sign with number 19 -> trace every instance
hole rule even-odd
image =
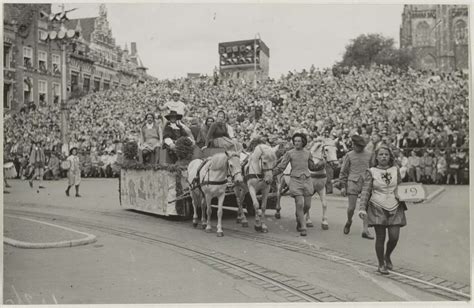
[[[397,189],[397,194],[400,201],[411,202],[418,202],[422,201],[426,199],[426,192],[422,184],[420,183],[400,183]]]

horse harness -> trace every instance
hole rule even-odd
[[[271,168],[263,168],[262,154],[259,158],[260,167],[262,171],[261,172],[260,174],[252,173],[247,173],[249,174],[245,174],[250,171],[249,158],[250,156],[245,159],[242,166],[242,171],[247,171],[243,173],[246,175],[244,177],[244,182],[246,182],[246,183],[251,179],[258,179],[259,181],[263,181],[264,179],[264,173],[267,171],[274,170]]]
[[[203,167],[210,161],[211,157],[209,157],[204,160],[198,168],[196,175],[192,182],[190,184],[190,189],[193,190],[197,188],[198,188],[203,192],[201,188],[201,186],[206,185],[223,185],[228,183],[227,177],[224,179],[220,181],[213,181],[209,180],[209,167],[207,171],[208,172],[204,175],[204,179],[207,175],[208,180],[206,181],[200,182],[200,173]],[[240,171],[236,172],[235,174],[231,174],[230,170],[229,167],[228,160],[233,157],[238,157],[238,155],[234,154],[230,156],[226,153],[227,159],[228,157],[227,164],[227,174],[231,175],[231,179],[234,180],[235,176],[240,173],[242,172]]]
[[[310,176],[311,178],[320,179],[327,178],[327,174],[325,173],[319,174],[313,173],[312,172]],[[330,146],[328,145],[322,144],[322,147],[321,152],[323,156],[317,159],[321,160],[325,160],[326,162],[326,155],[324,150],[326,146]],[[282,174],[282,176],[291,176],[291,174]],[[282,159],[281,157],[277,162],[277,165]]]
[[[326,161],[327,159],[325,149],[325,148],[330,145],[322,144],[322,150],[321,148],[322,157],[318,158],[317,156],[317,159]],[[327,175],[325,171],[324,173],[320,174],[311,173],[311,178],[321,179],[326,178],[327,178]]]

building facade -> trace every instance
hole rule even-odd
[[[413,49],[415,56],[415,67],[422,69],[439,69],[443,71],[462,70],[469,70],[469,40],[468,9],[468,5],[405,5],[402,17],[402,23],[400,29],[400,47],[403,48]]]
[[[50,22],[51,4],[4,4],[4,109],[11,110],[18,110],[24,107],[51,104],[59,104],[61,100],[62,76],[61,50],[58,42],[45,40],[49,31],[58,30],[59,25]],[[100,5],[99,17],[67,20],[65,24],[65,28],[76,30],[80,36],[68,45],[66,65],[67,79],[67,92],[69,97],[74,97],[101,90],[127,85],[151,78],[147,73],[138,55],[136,43],[131,43],[131,52],[116,45],[107,20],[107,13],[105,5]]]
[[[269,62],[270,54],[269,49],[263,41],[259,39],[254,39],[250,40],[245,40],[219,43],[218,47],[219,59],[219,66],[220,76],[225,80],[231,79],[234,80],[243,80],[250,82],[257,78],[257,80],[263,80],[268,78],[269,74]]]
[[[60,101],[61,89],[61,52],[59,47],[45,42],[44,37],[51,28],[46,18],[42,17],[41,11],[50,14],[52,5],[44,4],[4,4],[4,50],[3,65],[4,87],[4,109],[16,109],[23,105],[33,104],[37,105]]]

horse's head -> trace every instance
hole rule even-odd
[[[313,160],[316,162],[323,160],[329,164],[333,168],[338,168],[337,149],[336,144],[334,140],[326,139],[324,140],[315,140],[317,141],[311,145],[310,151],[312,155]]]
[[[260,144],[255,148],[254,155],[255,159],[259,159],[259,165],[263,174],[266,184],[271,184],[273,180],[273,170],[275,167],[277,160],[276,152],[279,146],[273,148],[265,144]]]
[[[228,175],[232,176],[232,181],[237,184],[243,183],[243,179],[241,171],[240,156],[239,152],[231,151],[226,151],[225,154],[227,158],[227,169]]]

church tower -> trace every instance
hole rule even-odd
[[[402,21],[400,29],[400,47],[411,49],[415,52],[415,66],[420,69],[439,69],[443,71],[462,70],[468,70],[469,66],[468,57],[468,6],[464,5],[405,5],[402,15]]]

